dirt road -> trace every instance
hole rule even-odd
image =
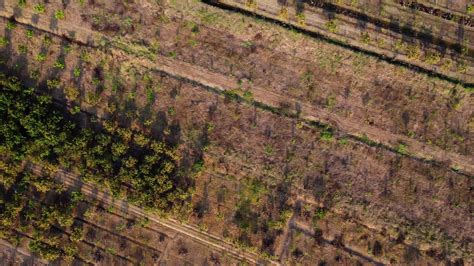
[[[54,175],[58,180],[67,186],[76,189],[85,195],[89,199],[94,199],[100,202],[114,207],[119,210],[126,210],[127,213],[138,217],[146,217],[151,221],[192,239],[209,247],[223,254],[225,253],[238,260],[245,261],[254,265],[261,264],[267,264],[278,265],[278,262],[262,260],[257,254],[243,251],[237,249],[229,243],[218,237],[201,231],[194,227],[183,224],[171,218],[164,219],[150,213],[145,212],[144,210],[136,206],[127,203],[126,201],[118,199],[112,197],[112,195],[90,184],[82,182],[79,177],[70,173],[60,170]],[[37,165],[32,165],[31,168],[35,174],[41,174],[42,170],[41,166]]]

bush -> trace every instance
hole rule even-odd
[[[53,261],[59,258],[61,254],[61,250],[57,248],[51,246],[40,241],[35,239],[36,240],[31,241],[28,246],[31,251],[39,254],[40,256],[48,261]]]
[[[36,56],[36,60],[39,62],[44,62],[46,59],[46,54],[42,53],[40,53]]]
[[[34,12],[38,14],[42,14],[44,13],[46,9],[45,10],[45,5],[43,4],[38,4],[34,6]]]
[[[5,37],[0,37],[0,48],[5,46],[8,45],[9,42],[7,38]]]
[[[78,242],[83,240],[84,236],[83,228],[81,227],[74,227],[71,232],[70,236],[70,240],[73,242]]]
[[[327,22],[326,23],[325,25],[327,30],[332,33],[336,33],[338,29],[337,25],[335,21],[336,20],[331,20]]]
[[[63,20],[65,17],[64,11],[62,10],[57,10],[56,12],[55,10],[54,16],[56,20]]]

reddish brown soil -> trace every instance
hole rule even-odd
[[[282,52],[280,47],[272,47],[268,31],[254,32],[251,39],[244,39],[252,29],[231,33],[188,21],[200,22],[192,17],[184,21],[175,13],[160,18],[159,7],[134,4],[126,7],[98,3],[80,9],[76,6],[67,12],[56,33],[73,21],[77,27],[77,40],[94,46],[101,42],[90,35],[97,31],[115,39],[114,44],[105,44],[98,49],[70,43],[59,37],[34,29],[34,38],[26,38],[24,25],[0,34],[10,38],[10,43],[0,51],[4,61],[1,69],[23,75],[26,85],[38,86],[34,80],[27,78],[34,70],[39,70],[39,86],[68,106],[79,105],[81,109],[102,118],[119,118],[123,125],[134,127],[180,145],[184,164],[192,164],[191,158],[202,156],[204,164],[199,175],[195,176],[196,190],[188,218],[190,224],[242,247],[252,248],[287,264],[346,263],[434,263],[444,261],[472,263],[472,178],[451,170],[449,161],[433,164],[380,147],[372,146],[352,138],[341,128],[333,135],[307,121],[284,115],[285,111],[292,113],[296,108],[287,104],[296,102],[325,112],[339,119],[398,136],[409,135],[417,145],[432,143],[447,154],[472,160],[472,92],[447,82],[423,78],[426,84],[415,84],[416,74],[406,69],[397,75],[384,75],[384,71],[396,71],[379,62],[355,71],[357,59],[363,66],[374,59],[363,57],[345,59],[346,54],[321,51],[318,57],[301,58],[308,51]],[[153,228],[121,232],[131,249],[120,253],[135,258],[131,253],[138,245],[149,260],[155,252],[165,252]],[[114,213],[104,213],[108,219],[91,220],[85,225],[100,231],[101,238],[115,243],[120,241],[112,228],[123,220]],[[167,259],[179,258],[190,263],[204,258],[192,252],[185,255],[176,248],[185,242],[188,250],[200,250],[187,237],[175,237]],[[91,25],[97,12],[109,12],[120,21],[128,15],[137,22],[135,28],[127,29],[111,25]],[[235,94],[204,86],[212,83],[229,89],[238,89],[236,95],[251,90],[253,100],[272,103],[279,112],[235,98]],[[194,69],[192,81],[174,75],[186,71],[177,65]],[[46,89],[47,80],[60,79],[60,88]],[[63,58],[67,66],[63,70],[52,67],[57,58]],[[37,62],[35,58],[42,48],[48,56],[44,62]],[[71,87],[79,93],[75,99],[66,96]],[[27,45],[28,51],[23,55],[18,52],[19,45]],[[77,78],[72,74],[76,66],[82,73]],[[44,41],[45,35],[52,39],[48,46]],[[148,99],[150,90],[155,94],[154,100]],[[42,28],[45,20],[33,27]],[[212,250],[207,259],[215,258]],[[292,214],[285,220],[285,212]],[[2,19],[0,28],[7,23]]]

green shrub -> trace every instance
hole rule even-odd
[[[8,21],[6,27],[7,29],[11,31],[12,30],[16,28],[16,24],[12,21]]]
[[[47,80],[47,87],[50,89],[59,89],[61,85],[59,80],[57,79],[49,79],[51,80]]]
[[[426,55],[425,60],[426,63],[434,65],[439,63],[441,59],[440,54],[436,52],[431,52]]]
[[[9,42],[7,38],[5,37],[0,37],[0,48],[5,46],[8,45]]]
[[[26,54],[28,51],[28,49],[26,45],[19,45],[18,49],[21,54]]]
[[[26,0],[18,0],[18,7],[23,8],[26,6]]]
[[[46,59],[46,54],[44,53],[39,52],[41,53],[37,54],[36,58],[35,59],[39,62],[44,62]]]
[[[56,10],[54,14],[54,18],[57,20],[63,20],[65,17],[64,11],[62,10]]]
[[[338,27],[335,20],[331,20],[325,23],[325,25],[326,29],[330,32],[332,33],[336,33],[338,29]]]
[[[55,68],[63,70],[65,67],[65,65],[63,61],[58,59],[59,60],[56,60],[53,66]]]
[[[83,228],[81,227],[73,227],[70,236],[70,240],[73,242],[79,242],[83,240],[84,238]]]
[[[73,72],[73,76],[76,78],[80,77],[81,73],[81,72],[80,68],[76,67],[77,68],[74,68]]]
[[[331,128],[327,127],[320,133],[320,137],[322,141],[328,142],[332,142],[334,138],[333,133]]]
[[[28,30],[26,30],[26,35],[28,38],[32,38],[34,35],[34,31],[30,29]]]
[[[40,3],[40,4],[35,5],[34,8],[34,12],[38,14],[43,14],[46,10],[45,5]]]
[[[41,242],[42,241],[36,240],[34,240],[29,243],[29,249],[33,252],[38,253],[40,256],[48,261],[53,261],[57,259],[61,256],[61,250]]]
[[[317,208],[314,214],[313,219],[316,220],[321,220],[325,218],[326,216],[327,210],[323,208]]]
[[[399,143],[396,149],[397,153],[404,155],[407,155],[408,153],[407,149],[407,145],[403,143]]]
[[[473,14],[474,12],[474,4],[468,4],[466,7],[466,12],[469,14]]]

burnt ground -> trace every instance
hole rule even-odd
[[[472,173],[471,168],[473,145],[472,91],[454,83],[432,77],[281,28],[276,25],[193,2],[175,1],[168,4],[143,4],[90,1],[83,4],[46,3],[47,14],[35,15],[30,4],[15,16],[16,28],[8,29],[8,18],[0,22],[1,33],[9,42],[0,49],[3,71],[22,76],[25,84],[39,87],[69,107],[80,106],[81,110],[102,118],[117,118],[123,125],[133,127],[180,145],[183,156],[182,164],[193,164],[190,158],[202,157],[199,174],[194,177],[196,189],[187,219],[189,223],[240,247],[284,263],[372,263],[395,264],[412,262],[425,263],[444,261],[471,263],[472,259]],[[65,9],[65,19],[54,22],[51,11]],[[330,122],[332,118],[358,126],[356,130]],[[367,128],[376,129],[374,135],[356,135]],[[307,106],[326,114],[304,113]],[[321,119],[316,121],[303,117],[301,113]],[[58,60],[64,63],[64,67],[53,67]],[[418,148],[427,146],[428,152],[421,153]],[[40,53],[45,55],[44,61],[37,60]],[[185,65],[193,76],[186,76]],[[32,29],[32,38],[25,33]]]

